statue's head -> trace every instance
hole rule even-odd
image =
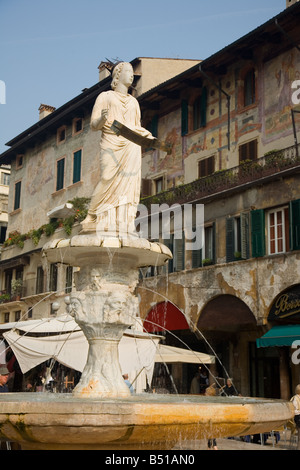
[[[132,83],[133,79],[133,69],[131,64],[127,62],[120,62],[113,68],[112,75],[112,80],[111,87],[114,91],[120,79],[125,73],[126,71],[126,80],[130,80],[125,84],[129,87]]]

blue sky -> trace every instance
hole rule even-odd
[[[0,80],[5,83],[6,95],[6,104],[0,104],[0,154],[8,148],[5,143],[38,121],[38,108],[42,102],[57,108],[81,93],[82,89],[94,85],[98,80],[98,64],[107,58],[130,61],[137,57],[151,57],[204,59],[262,24],[285,9],[285,0],[242,0],[148,0],[104,0],[0,0]]]

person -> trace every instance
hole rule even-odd
[[[200,394],[200,375],[199,371],[197,371],[193,378],[191,382],[190,390],[190,394]]]
[[[226,386],[225,384],[222,388],[221,386],[220,393],[221,391],[222,395],[229,396],[234,396],[238,395],[238,394],[234,386],[233,387],[232,379],[228,378],[227,377]]]
[[[132,385],[130,381],[129,380],[128,374],[123,374],[123,377],[125,382],[129,389],[131,394],[134,394],[134,390]]]
[[[87,232],[95,230],[102,232],[107,232],[114,230],[121,232],[118,222],[122,223],[123,230],[128,233],[135,233],[134,221],[136,216],[140,195],[141,175],[141,146],[115,133],[111,127],[115,120],[124,125],[140,136],[155,140],[151,133],[140,125],[141,114],[138,102],[132,95],[128,94],[128,89],[132,84],[134,76],[131,64],[126,62],[120,62],[113,69],[111,86],[112,90],[100,93],[95,102],[91,118],[91,130],[102,132],[100,144],[100,164],[101,178],[92,196],[86,219],[82,223],[82,231]]]
[[[296,427],[298,433],[298,437],[297,450],[300,450],[300,384],[298,384],[295,389],[295,394],[292,398],[291,401],[295,409],[295,414],[294,419]]]
[[[199,367],[199,371],[200,375],[199,377],[200,389],[200,394],[205,394],[206,389],[208,386],[209,385],[209,381],[206,370],[201,367]]]
[[[10,373],[6,366],[2,365],[1,367],[0,365],[0,393],[8,393],[9,391],[7,384],[7,383],[9,379],[9,375]]]

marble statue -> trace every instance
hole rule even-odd
[[[118,135],[111,129],[114,121],[124,124],[137,135],[155,140],[150,132],[141,127],[140,121],[141,115],[138,101],[128,93],[128,89],[133,83],[133,69],[130,63],[122,62],[115,66],[112,75],[111,90],[100,94],[96,100],[91,117],[91,128],[95,131],[102,131],[100,146],[100,180],[93,194],[86,219],[82,223],[83,231],[113,232],[115,230],[119,233],[127,233],[131,234],[135,233],[134,223],[140,196],[141,174],[141,146],[120,135]]]

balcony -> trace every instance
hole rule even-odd
[[[176,203],[181,204],[194,201],[199,201],[225,191],[243,190],[247,186],[257,182],[262,183],[272,179],[277,175],[283,176],[296,171],[300,171],[300,143],[299,145],[276,151],[271,152],[256,160],[246,160],[236,167],[218,171],[208,176],[196,180],[188,184],[178,186],[167,191],[148,197],[142,198],[141,203],[148,207],[152,204],[159,204],[166,203],[170,205]]]

